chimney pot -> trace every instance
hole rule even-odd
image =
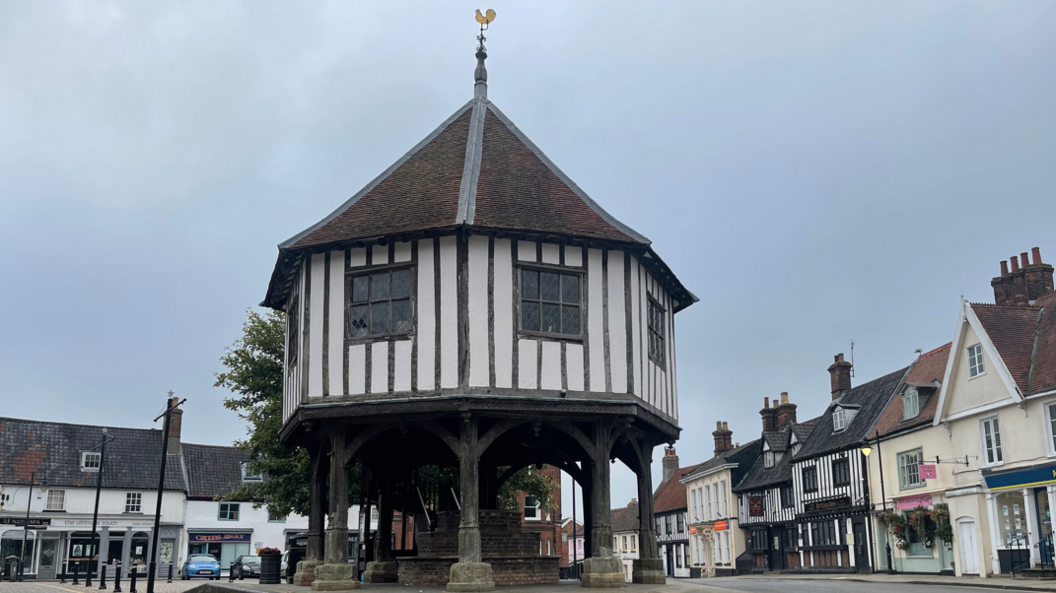
[[[1032,247],[1032,264],[1037,265],[1043,263],[1041,258],[1040,251],[1040,247]]]
[[[724,422],[723,420],[722,425],[723,430],[728,430],[728,424],[725,420]]]
[[[1028,253],[1023,251],[1020,255],[1021,267],[1025,267],[1029,265]]]
[[[780,400],[782,405],[788,404],[789,402],[788,392],[781,392],[780,396]]]
[[[1019,265],[1019,261],[1017,257],[1018,256],[1012,256],[1010,257],[1011,265],[1011,270],[1013,273],[1019,270],[1020,266]]]
[[[770,408],[769,397],[764,397],[764,408]]]
[[[679,465],[679,459],[675,452],[674,448],[672,447],[665,450],[665,454],[662,459],[663,481],[666,481],[677,472]],[[635,502],[633,498],[631,503]]]
[[[1001,276],[1005,276],[1009,274],[1008,266],[1008,262],[1009,261],[1005,260],[1000,262],[1001,272]]]
[[[716,430],[721,430],[722,428],[722,421],[716,421]]]

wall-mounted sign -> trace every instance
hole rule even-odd
[[[0,517],[0,525],[8,525],[20,527],[25,527],[27,519],[24,517]],[[46,529],[51,523],[51,518],[29,518],[29,529]]]
[[[189,533],[189,543],[213,543],[246,542],[251,542],[251,534],[247,533]]]
[[[838,498],[812,502],[805,504],[805,512],[809,513],[834,510],[837,509],[850,506],[850,497],[840,497]]]
[[[937,469],[935,464],[918,464],[918,477],[922,480],[937,479]]]
[[[763,516],[765,507],[764,501],[764,497],[758,496],[751,496],[749,499],[749,516]]]
[[[697,530],[695,526],[690,526],[690,533],[694,534],[697,533]]]
[[[729,529],[729,524],[727,519],[722,521],[715,521],[713,528],[715,531],[724,531]]]
[[[931,494],[920,494],[896,499],[896,508],[900,510],[911,510],[920,507],[930,507],[932,503],[932,498]]]
[[[990,491],[997,491],[1028,486],[1038,486],[1056,483],[1056,465],[1047,465],[1042,467],[992,475],[985,477],[986,484]]]

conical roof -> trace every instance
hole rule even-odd
[[[542,153],[498,108],[485,97],[475,97],[450,117],[419,144],[326,218],[281,244],[280,249],[296,249],[460,226],[467,226],[543,233],[648,245],[648,240],[604,211]]]

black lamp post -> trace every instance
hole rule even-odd
[[[112,438],[108,437],[108,428],[102,428],[103,439],[100,445],[100,458],[97,479],[95,501],[93,513],[92,528],[92,544],[98,562],[102,557],[99,550],[100,540],[97,530],[98,514],[101,491],[101,486],[105,462],[105,451],[106,445]],[[85,587],[91,586],[93,563],[90,555],[86,572]]]
[[[880,436],[876,432],[876,445],[878,457],[878,464],[880,480],[881,496],[882,508],[885,516],[887,512],[886,501],[886,492],[884,484],[884,475],[880,442]],[[887,532],[885,526],[885,540],[887,567],[887,574],[894,574],[892,562],[892,556],[890,542],[890,536]],[[871,452],[871,448],[867,444],[860,450],[867,458]]]
[[[27,540],[30,526],[30,515],[32,500],[32,493],[35,480],[35,472],[32,473],[29,488],[29,494],[27,500],[27,507],[21,551],[21,556],[18,565],[18,581],[23,581],[24,573],[25,556]]]
[[[162,436],[162,447],[156,507],[150,552],[150,560],[148,566],[148,577],[146,593],[154,593],[154,588],[157,568],[158,546],[158,541],[162,508],[162,500],[164,491],[165,473],[167,461],[168,438],[172,412],[180,405],[186,401],[186,399],[174,404],[173,392],[169,391],[165,411],[154,419],[154,422],[164,417]]]

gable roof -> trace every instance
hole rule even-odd
[[[717,468],[727,465],[737,465],[743,474],[747,472],[755,458],[760,452],[762,440],[757,439],[723,452],[698,466],[681,478],[684,483],[706,474]],[[748,467],[740,467],[740,463],[746,463]],[[735,482],[738,475],[733,478]]]
[[[326,217],[279,245],[279,255],[263,306],[283,309],[293,270],[303,255],[392,236],[406,236],[465,227],[573,237],[621,243],[644,255],[643,263],[653,268],[677,302],[676,312],[698,300],[686,290],[650,246],[650,241],[605,211],[563,172],[486,97],[476,97],[465,104],[401,158]]]
[[[637,500],[633,500],[625,507],[617,508],[611,510],[612,533],[635,531],[639,530],[639,506]]]
[[[896,393],[900,392],[911,365],[860,385],[844,392],[826,410],[819,418],[817,425],[800,450],[794,457],[797,462],[828,453],[858,446],[872,431],[878,419]],[[832,422],[832,414],[835,407],[843,404],[860,406],[854,417],[842,431],[835,433]]]
[[[950,354],[952,343],[948,343],[931,351],[920,355],[908,374],[904,385],[897,395],[891,399],[876,424],[874,432],[883,436],[921,426],[932,424],[939,398],[937,388],[918,388],[918,414],[915,418],[903,419],[903,398],[910,384],[921,385],[941,383]]]
[[[993,344],[1020,391],[1025,396],[1056,390],[1056,292],[1040,298],[1031,306],[1008,306],[971,303],[970,307]]]
[[[653,496],[653,507],[654,513],[663,513],[688,508],[686,496],[686,489],[682,479],[697,468],[700,464],[677,469],[670,477],[659,485]]]
[[[791,467],[793,455],[785,454],[770,468],[765,467],[765,455],[759,454],[741,481],[734,486],[733,492],[741,492],[759,489],[791,481],[792,477]],[[773,431],[763,431],[764,436],[769,434],[769,442],[773,442],[781,450],[776,452],[786,452],[793,433],[797,433],[797,438],[805,432],[812,431],[817,420],[816,418],[795,425],[785,424]]]
[[[189,444],[183,444],[182,449],[187,467],[188,497],[214,499],[225,495],[242,486],[242,463],[248,459],[245,453],[236,447]]]
[[[0,418],[0,483],[12,485],[29,485],[32,478],[35,484],[45,483],[47,487],[95,487],[99,476],[98,472],[81,472],[81,451],[98,451],[103,439],[103,427],[8,418]],[[127,489],[157,489],[161,458],[162,430],[106,427],[111,441],[107,442],[102,479],[102,488]],[[184,491],[185,487],[181,458],[177,455],[167,455],[165,489]]]

